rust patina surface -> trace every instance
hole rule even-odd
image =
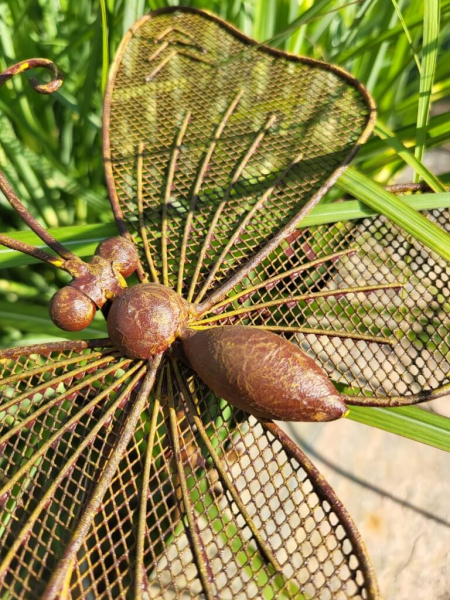
[[[438,337],[445,314],[445,295],[432,290],[448,287],[449,267],[381,217],[304,229],[303,220],[345,169],[372,131],[376,108],[364,87],[343,69],[259,45],[214,15],[189,8],[170,8],[147,14],[127,32],[113,65],[105,99],[103,136],[106,178],[120,238],[102,242],[91,262],[84,262],[59,243],[27,211],[0,172],[0,188],[14,208],[57,256],[1,234],[0,243],[69,272],[74,279],[51,304],[54,322],[78,330],[100,309],[107,320],[109,339],[52,343],[0,351],[0,586],[10,598],[212,598],[378,599],[377,582],[363,542],[344,506],[307,457],[270,418],[326,420],[343,416],[346,404],[382,406],[423,402],[448,391],[448,350]],[[51,92],[62,84],[61,74],[51,61],[35,59],[17,64],[0,75],[0,84],[31,67],[45,67],[55,75],[51,84],[31,83],[38,92]],[[420,312],[436,347],[423,347],[420,336],[405,335],[405,327],[415,323]],[[448,228],[448,211],[430,215]],[[429,282],[421,266],[425,260],[433,276]]]
[[[292,343],[273,333],[240,326],[224,326],[206,331],[198,332],[184,340],[184,347],[190,363],[203,380],[218,396],[226,399],[235,406],[265,420],[306,421],[327,421],[337,419],[343,416],[347,410],[337,391],[323,371],[313,360]]]

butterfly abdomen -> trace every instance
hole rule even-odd
[[[186,355],[194,369],[202,379],[215,393],[235,406],[260,418],[293,421],[329,421],[343,417],[347,409],[333,385],[317,364],[294,344],[281,337],[270,332],[243,326],[223,326],[196,332],[191,331],[183,340]]]

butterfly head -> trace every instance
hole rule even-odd
[[[50,302],[49,310],[52,321],[60,328],[66,331],[79,331],[89,326],[93,319],[97,310],[105,305],[107,301],[115,298],[124,292],[127,287],[125,278],[130,276],[136,269],[138,265],[138,254],[133,244],[124,238],[120,237],[115,237],[102,241],[97,248],[94,256],[88,264],[78,259],[66,262],[66,267],[74,278],[72,282],[55,293]]]

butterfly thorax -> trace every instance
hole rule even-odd
[[[180,336],[186,325],[188,314],[188,304],[174,291],[160,284],[154,283],[142,283],[128,289],[114,300],[108,315],[107,324],[109,337],[112,343],[122,352],[126,355],[135,358],[148,358],[168,349],[176,338]]]

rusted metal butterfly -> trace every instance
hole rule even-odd
[[[318,203],[370,134],[375,116],[374,104],[363,87],[342,69],[258,45],[216,17],[191,8],[159,10],[141,19],[125,36],[113,66],[105,100],[104,155],[109,194],[121,237],[102,242],[90,263],[83,262],[50,236],[22,205],[2,175],[0,187],[11,204],[58,257],[1,235],[0,243],[69,271],[74,280],[54,296],[49,310],[53,321],[66,330],[83,330],[100,309],[107,320],[109,339],[47,344],[1,351],[0,424],[0,582],[8,598],[85,598],[379,598],[377,584],[366,550],[348,513],[310,461],[271,419],[322,421],[342,417],[348,404],[390,406],[415,403],[442,395],[448,387],[445,365],[436,366],[444,347],[436,339],[443,300],[437,291],[434,297],[404,255],[426,257],[435,268],[434,286],[448,268],[414,241],[405,249],[402,234],[381,217],[306,229],[301,220]],[[411,323],[418,309],[426,317],[431,301],[434,348],[406,334],[402,325]],[[37,58],[16,65],[0,75],[0,83],[29,68],[46,65],[56,75],[50,84],[32,84],[41,93],[53,92],[63,81],[54,64]],[[125,279],[136,271],[140,282],[128,288]]]

